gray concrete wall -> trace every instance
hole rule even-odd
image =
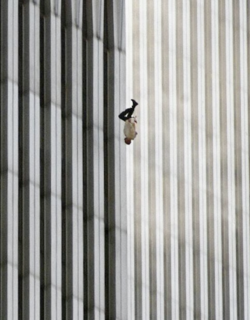
[[[30,0],[10,1],[5,0],[0,3],[1,22],[0,27],[1,74],[0,137],[1,158],[0,185],[0,320],[49,319],[79,320],[84,319],[127,319],[127,267],[126,176],[125,147],[120,143],[123,139],[118,114],[125,106],[125,8],[123,0],[93,1]]]
[[[139,133],[132,146],[127,147],[127,161],[128,201],[127,205],[128,221],[128,319],[249,319],[249,286],[250,276],[249,247],[249,140],[249,54],[250,50],[249,33],[249,1],[160,0],[136,1],[128,0],[127,5],[127,41],[126,45],[127,77],[127,99],[132,97],[138,101]]]

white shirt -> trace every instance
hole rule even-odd
[[[133,118],[131,118],[125,121],[124,129],[124,133],[126,137],[132,140],[134,140],[137,134],[136,129],[136,120]]]

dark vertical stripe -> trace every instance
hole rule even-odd
[[[205,48],[205,90],[206,112],[206,155],[207,163],[206,167],[207,185],[207,221],[208,243],[207,241],[208,263],[208,315],[209,319],[216,319],[216,315],[217,301],[215,301],[215,264],[215,259],[214,255],[216,248],[215,250],[214,236],[215,224],[216,222],[214,218],[214,204],[213,183],[214,185],[213,176],[213,125],[212,102],[212,50],[211,25],[211,2],[205,1]]]
[[[104,316],[105,301],[104,294],[105,287],[104,272],[105,255],[104,224],[103,216],[104,208],[104,188],[103,181],[104,175],[103,160],[103,134],[102,130],[103,122],[100,122],[103,116],[103,87],[101,84],[103,80],[103,41],[102,29],[98,28],[103,24],[103,2],[99,2],[95,5],[89,1],[85,1],[85,12],[86,18],[83,19],[87,21],[85,28],[87,37],[86,46],[86,97],[85,99],[86,103],[86,121],[84,121],[84,129],[83,134],[85,134],[84,143],[86,148],[84,172],[84,183],[86,190],[84,209],[84,220],[85,242],[88,258],[85,264],[85,286],[87,286],[87,300],[85,306],[85,316],[90,317],[94,313],[98,316]],[[92,195],[96,192],[95,196]]]
[[[186,319],[186,293],[187,289],[186,284],[186,233],[185,226],[186,222],[185,213],[185,165],[184,138],[184,89],[183,79],[184,75],[183,68],[183,30],[183,5],[181,0],[176,1],[176,57],[177,61],[176,66],[177,96],[177,160],[177,174],[178,180],[177,185],[178,195],[177,193],[178,217],[178,264],[179,286],[179,315],[180,319]]]
[[[17,240],[18,234],[18,166],[18,146],[17,142],[18,136],[18,97],[16,89],[18,88],[18,68],[17,64],[18,56],[18,40],[16,35],[18,30],[18,6],[15,6],[13,1],[2,1],[0,5],[0,319],[16,319],[18,314],[18,296],[17,262],[18,246]]]
[[[104,4],[104,76],[104,117],[103,121],[104,131],[104,178],[105,240],[105,319],[116,319],[121,318],[124,313],[123,309],[127,308],[125,296],[126,290],[126,286],[122,287],[122,282],[125,277],[121,272],[126,267],[122,265],[122,258],[124,254],[124,246],[122,236],[122,211],[121,204],[122,198],[126,195],[120,195],[119,189],[123,191],[124,183],[123,179],[118,179],[117,175],[122,178],[125,174],[126,159],[122,160],[123,164],[118,163],[121,153],[121,149],[125,147],[122,140],[117,146],[117,139],[120,135],[117,129],[120,119],[118,119],[118,111],[123,104],[115,104],[122,101],[120,86],[120,80],[124,75],[121,72],[121,62],[120,58],[123,54],[119,46],[121,39],[121,35],[124,31],[122,22],[123,16],[117,21],[113,18],[121,14],[118,9],[123,3],[119,0],[115,6],[113,0],[107,0]],[[116,79],[119,79],[118,84]]]
[[[109,136],[113,130],[113,127],[109,128],[110,123],[112,125],[113,112],[110,109],[114,106],[110,100],[109,94],[110,86],[114,86],[113,81],[114,80],[109,78],[110,74],[110,67],[109,62],[110,58],[109,47],[109,37],[113,30],[108,25],[109,18],[108,14],[108,10],[114,11],[109,7],[112,5],[112,1],[105,1],[104,3],[104,80],[103,78],[105,86],[104,89],[104,173],[104,196],[105,204],[104,202],[105,210],[105,319],[110,319],[116,315],[116,309],[115,300],[113,300],[113,304],[110,304],[110,299],[115,299],[115,296],[112,296],[112,291],[115,290],[115,282],[111,281],[113,280],[110,272],[110,268],[114,269],[113,270],[113,277],[115,280],[115,267],[112,260],[109,259],[112,258],[112,248],[110,248],[110,236],[109,229],[110,219],[112,219],[114,202],[112,189],[113,181],[111,180],[109,168],[110,153],[109,146]],[[111,282],[114,285],[111,288]],[[112,19],[109,23],[112,24]]]
[[[156,178],[155,174],[156,170],[156,158],[155,154],[156,150],[155,143],[155,134],[156,130],[155,119],[155,63],[155,41],[154,37],[155,33],[155,23],[154,19],[155,9],[155,4],[153,0],[144,5],[147,6],[147,26],[148,24],[147,33],[147,56],[148,88],[148,125],[147,123],[148,131],[148,147],[150,151],[148,154],[148,178],[149,182],[148,189],[148,200],[149,208],[148,212],[149,224],[149,272],[150,294],[149,300],[150,302],[150,319],[157,319],[157,263],[156,232],[156,199],[155,201],[156,193]]]
[[[154,74],[155,69],[154,58],[154,52],[155,48],[154,43],[154,5],[155,5],[153,1],[149,1],[146,5],[147,17],[148,25],[151,27],[147,29],[147,43],[152,45],[148,46],[147,55],[148,89],[148,125],[148,140],[149,148],[151,151],[148,155],[148,178],[150,182],[148,189],[148,200],[149,208],[148,212],[149,222],[150,227],[149,230],[149,263],[150,267],[149,272],[150,294],[150,299],[149,297],[150,305],[150,319],[156,319],[157,315],[157,289],[156,266],[156,231],[155,188],[156,187],[155,174],[155,110],[154,106],[155,102],[154,91],[155,93],[155,87],[154,83],[155,79]]]
[[[19,209],[18,220],[18,270],[19,274],[18,279],[18,308],[19,320],[23,319],[23,306],[22,302],[23,288],[22,273],[23,253],[23,249],[22,226],[22,216],[23,200],[21,190],[22,192],[22,181],[23,159],[22,145],[23,137],[23,129],[22,120],[23,102],[22,98],[23,84],[23,8],[22,1],[20,0],[18,10],[19,37],[18,38],[19,42],[18,49],[18,58],[19,56],[18,65],[18,71],[19,93],[19,97],[18,101],[19,105],[19,118],[18,116],[19,122],[18,124],[19,128],[18,142],[19,154],[19,169],[18,167],[20,173],[19,178],[19,182],[18,205]]]
[[[8,254],[7,250],[8,242],[8,234],[7,236],[8,228],[8,190],[7,186],[8,172],[8,162],[7,153],[8,149],[7,142],[7,127],[8,111],[6,106],[9,98],[7,92],[2,87],[7,74],[5,70],[7,62],[8,51],[6,50],[8,35],[7,21],[4,17],[5,11],[8,6],[7,2],[0,1],[0,72],[0,126],[0,184],[0,241],[0,318],[4,318],[8,311],[8,283],[7,272]]]
[[[241,133],[242,131],[241,114],[244,107],[241,104],[241,69],[240,52],[241,48],[240,29],[240,5],[238,1],[233,1],[233,42],[234,54],[233,59],[234,67],[234,105],[235,133],[235,188],[236,210],[236,255],[237,263],[236,261],[237,275],[237,289],[238,319],[246,319],[244,304],[246,298],[244,292],[244,254],[244,238],[245,236],[243,223],[244,219],[243,217],[242,190],[242,176],[243,172],[242,167],[242,140]]]
[[[38,216],[40,209],[40,181],[36,179],[39,175],[39,166],[37,166],[39,161],[39,147],[40,143],[37,138],[38,130],[36,122],[40,117],[39,105],[35,105],[36,101],[36,96],[39,100],[39,87],[35,84],[39,83],[39,75],[36,74],[36,69],[40,70],[37,64],[37,59],[39,55],[39,38],[38,41],[38,48],[34,38],[32,31],[39,32],[39,21],[36,20],[36,15],[38,8],[34,3],[24,2],[22,5],[20,2],[19,15],[22,22],[20,30],[20,52],[21,60],[19,60],[22,66],[20,77],[20,93],[19,97],[21,101],[20,106],[21,111],[20,120],[20,137],[19,144],[22,160],[20,164],[19,195],[20,206],[19,207],[20,212],[19,217],[19,231],[22,254],[19,255],[19,274],[21,277],[21,285],[20,294],[21,300],[18,304],[23,304],[22,316],[30,318],[36,314],[40,314],[40,304],[37,298],[39,299],[40,293],[36,289],[41,280],[37,278],[37,273],[40,269],[39,262],[40,264],[40,250],[37,250],[37,245],[40,241],[39,233],[40,231],[40,220]],[[33,299],[35,307],[31,308],[29,302]],[[31,126],[34,127],[34,132],[30,131]],[[29,118],[33,112],[34,118]],[[31,102],[30,99],[31,95],[34,96]],[[33,17],[29,14],[32,10]],[[30,293],[34,290],[34,296]],[[32,269],[35,268],[35,275]],[[34,245],[34,250],[30,250]],[[33,314],[28,314],[32,311]]]
[[[170,227],[171,223],[170,218],[170,143],[169,120],[169,95],[171,94],[169,91],[169,81],[172,81],[169,77],[169,41],[168,36],[169,32],[168,28],[169,24],[168,18],[169,14],[168,9],[169,2],[165,0],[162,3],[162,49],[162,53],[163,61],[162,59],[163,93],[162,97],[163,113],[163,160],[163,171],[164,179],[163,191],[164,199],[163,197],[164,219],[164,298],[165,296],[164,304],[164,319],[168,320],[172,319],[172,315],[171,298],[172,294],[171,283],[171,234]]]
[[[44,27],[45,29],[45,16],[44,18],[45,12],[44,8],[45,4],[44,1],[41,1],[40,30],[40,49],[41,47],[40,54],[40,103],[41,107],[40,128],[40,185],[41,183],[40,196],[41,200],[40,205],[40,255],[41,253],[40,260],[40,276],[41,280],[40,291],[40,300],[41,320],[46,320],[45,315],[45,275],[46,270],[45,265],[45,236],[44,231],[45,223],[44,218],[45,204],[43,200],[44,193],[45,189],[45,179],[44,175],[45,165],[44,137],[45,133],[44,126],[45,125],[44,120],[44,97],[45,91],[44,93],[45,77],[44,73],[45,67],[45,59],[44,54],[45,54],[44,50],[45,42],[44,36],[45,32]]]
[[[228,179],[227,175],[228,170],[227,155],[227,105],[226,90],[226,86],[225,82],[227,78],[226,69],[226,28],[225,24],[226,20],[225,9],[226,4],[224,0],[220,0],[219,3],[219,19],[220,23],[219,28],[219,53],[220,79],[224,79],[225,81],[220,81],[220,108],[221,106],[220,115],[221,137],[221,186],[222,208],[222,246],[223,280],[223,315],[226,319],[230,319],[229,306],[229,294],[230,292],[228,274],[228,232],[227,228],[228,210]]]
[[[94,279],[94,269],[95,267],[93,257],[94,253],[93,242],[92,244],[90,235],[92,235],[92,242],[95,241],[93,221],[90,217],[92,213],[90,207],[93,211],[93,206],[94,206],[92,193],[93,189],[93,183],[92,179],[93,171],[91,164],[93,160],[93,147],[91,143],[93,140],[93,132],[91,126],[93,122],[93,112],[92,114],[93,103],[90,92],[91,91],[92,79],[93,55],[92,48],[93,44],[91,42],[92,21],[90,4],[88,0],[84,1],[83,22],[84,37],[83,46],[83,55],[84,59],[83,64],[83,111],[85,115],[83,119],[83,178],[84,196],[83,200],[84,220],[84,285],[84,318],[88,319],[90,313],[95,306],[94,291],[94,287],[93,283]]]
[[[67,315],[66,305],[67,295],[67,259],[66,244],[67,240],[66,235],[67,237],[66,228],[66,213],[65,215],[66,207],[66,187],[67,183],[66,178],[66,165],[67,165],[65,152],[66,148],[65,144],[66,138],[65,110],[66,106],[65,107],[66,101],[67,92],[66,79],[66,62],[65,64],[66,56],[66,8],[65,1],[62,1],[61,6],[62,6],[61,10],[62,14],[61,35],[61,82],[62,88],[61,92],[62,112],[62,166],[61,170],[62,178],[62,235],[62,294],[62,320],[67,320],[66,314]]]
[[[88,308],[87,310],[89,296],[88,294],[89,290],[88,283],[88,249],[87,226],[87,191],[88,186],[87,179],[87,171],[88,169],[87,164],[88,158],[87,145],[88,147],[87,138],[88,117],[87,98],[87,87],[88,83],[87,70],[87,63],[88,59],[87,54],[88,50],[87,49],[88,44],[87,35],[87,16],[85,4],[84,3],[83,18],[83,59],[82,63],[83,67],[83,110],[84,117],[83,118],[83,216],[84,246],[83,251],[84,249],[84,319],[87,318]]]

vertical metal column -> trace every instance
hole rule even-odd
[[[147,169],[148,171],[148,199],[149,231],[149,251],[150,285],[150,319],[157,319],[157,258],[156,235],[156,217],[157,213],[155,209],[156,207],[156,169],[155,171],[156,163],[156,137],[155,133],[156,127],[156,108],[159,108],[159,102],[157,106],[156,86],[155,83],[156,82],[155,75],[155,47],[158,44],[154,42],[156,30],[155,23],[155,6],[153,1],[148,1],[146,6],[147,24],[146,29],[147,35],[147,41],[144,45],[145,55],[145,59],[147,59],[147,74],[145,71],[144,78],[147,77],[147,102],[143,101],[142,110],[142,114],[144,114],[143,121],[140,115],[140,128],[145,128],[139,131],[143,133],[143,137],[148,144],[148,148],[152,151],[148,155]],[[149,24],[151,28],[147,27]]]
[[[134,182],[132,178],[134,174],[133,158],[134,150],[132,145],[131,148],[126,148],[126,179],[127,183],[126,186],[127,202],[126,206],[127,218],[127,241],[128,263],[128,307],[128,319],[134,320],[135,318],[135,251],[135,243],[134,220]],[[134,97],[134,92],[133,88],[134,82],[134,75],[132,66],[133,64],[133,26],[135,20],[130,18],[133,16],[133,0],[128,0],[125,5],[126,11],[126,55],[126,102],[128,102],[131,97]]]
[[[135,32],[133,34],[133,48],[138,54],[133,56],[133,71],[137,70],[133,77],[134,87],[133,98],[138,100],[139,104],[135,111],[138,116],[138,135],[133,143],[134,155],[133,165],[134,173],[134,182],[133,186],[134,190],[134,195],[141,195],[134,197],[134,231],[135,249],[134,253],[135,273],[135,319],[150,319],[150,276],[149,272],[150,268],[149,245],[149,201],[148,194],[149,190],[148,183],[148,132],[147,127],[148,123],[147,102],[148,92],[147,39],[147,5],[141,1],[133,2],[133,23]]]
[[[105,6],[104,31],[105,36],[104,81],[104,95],[105,99],[104,104],[104,127],[105,155],[104,159],[105,169],[104,177],[105,187],[105,258],[105,268],[106,288],[105,292],[106,300],[106,308],[105,313],[107,319],[127,319],[127,216],[126,203],[127,199],[126,194],[126,158],[125,156],[126,146],[123,141],[123,123],[118,117],[119,113],[125,108],[126,104],[124,93],[125,78],[125,2],[122,0],[117,1],[111,0],[106,2]]]
[[[86,0],[84,6],[84,25],[85,29],[84,33],[85,39],[84,55],[86,55],[84,82],[86,85],[86,90],[84,100],[85,108],[83,136],[84,134],[84,188],[85,186],[84,215],[85,245],[85,290],[84,294],[85,300],[85,306],[84,313],[86,319],[105,319],[105,256],[104,251],[105,247],[104,230],[104,150],[103,105],[103,90],[104,85],[103,80],[103,46],[104,48],[103,39],[104,4],[103,0]]]
[[[179,235],[178,218],[178,169],[177,162],[178,158],[177,149],[177,105],[177,59],[176,55],[177,51],[177,46],[176,29],[177,25],[176,16],[176,2],[168,1],[168,25],[169,53],[168,57],[169,61],[169,120],[169,154],[170,173],[169,171],[170,179],[170,187],[169,191],[170,195],[169,221],[170,237],[170,248],[171,256],[169,262],[171,266],[171,275],[169,284],[171,292],[171,314],[172,318],[180,319],[179,308],[180,299],[179,284],[179,252],[178,239]]]
[[[204,318],[208,317],[208,306],[207,291],[208,287],[207,268],[207,206],[206,183],[207,179],[206,172],[206,143],[205,90],[205,54],[204,47],[205,43],[204,16],[204,1],[194,1],[191,6],[191,41],[192,45],[191,49],[192,69],[191,68],[192,79],[191,83],[192,89],[192,147],[193,193],[193,209],[194,251],[194,292],[196,292],[194,303],[194,313],[195,317]]]
[[[83,277],[84,273],[83,262],[84,243],[83,224],[83,133],[82,129],[83,125],[83,83],[82,79],[83,69],[82,23],[83,1],[72,1],[63,3],[62,9],[64,17],[63,21],[64,34],[63,71],[64,78],[63,89],[63,141],[63,161],[64,165],[63,170],[63,229],[63,248],[64,252],[63,259],[63,313],[66,320],[75,319],[82,319],[84,312],[84,284]]]
[[[176,52],[177,64],[177,141],[178,150],[177,152],[178,158],[178,216],[179,248],[179,282],[180,306],[179,304],[180,319],[194,319],[194,311],[194,284],[193,261],[193,231],[192,227],[193,223],[192,190],[193,185],[192,150],[192,125],[191,121],[192,117],[191,108],[191,55],[190,14],[190,2],[186,0],[182,0],[176,2],[176,14],[177,48]]]
[[[233,58],[233,21],[232,0],[220,1],[219,11],[221,20],[219,33],[220,35],[220,79],[221,123],[221,157],[222,165],[221,170],[222,178],[221,185],[222,207],[222,249],[223,271],[223,314],[224,318],[231,319],[237,318],[237,295],[236,272],[236,255],[235,202],[235,159],[234,150],[235,146],[234,131],[234,81]]]
[[[133,151],[133,158],[132,162],[133,170],[133,181],[134,201],[133,205],[134,242],[134,263],[135,283],[134,281],[135,289],[135,319],[143,319],[142,312],[146,312],[143,309],[143,305],[142,289],[143,291],[142,262],[141,257],[142,253],[141,232],[142,232],[141,228],[141,173],[140,162],[141,156],[140,141],[141,139],[139,134],[136,140],[137,146],[135,149],[135,144],[132,145]],[[133,92],[134,97],[140,98],[140,42],[138,36],[140,32],[140,28],[139,23],[142,18],[139,14],[140,10],[140,2],[138,1],[132,3],[133,19],[133,37],[132,42],[133,50],[139,54],[137,55],[133,55],[132,60],[133,79],[134,83]],[[138,71],[135,74],[135,68]],[[136,113],[140,116],[140,112]],[[135,191],[138,196],[135,196]],[[142,103],[140,100],[140,106]]]
[[[148,120],[148,105],[147,101],[148,83],[148,68],[147,51],[148,47],[147,34],[147,6],[143,0],[139,1],[138,21],[139,27],[138,42],[140,53],[142,52],[145,54],[140,54],[138,61],[140,73],[138,85],[140,89],[140,92],[136,93],[134,98],[138,98],[140,105],[135,112],[138,116],[138,136],[134,143],[134,149],[136,153],[140,151],[140,157],[135,157],[134,161],[135,167],[139,165],[135,172],[135,176],[138,184],[140,184],[140,197],[135,197],[136,201],[135,214],[135,221],[138,227],[138,234],[136,230],[136,236],[139,244],[137,253],[138,262],[135,266],[137,272],[142,274],[138,277],[138,281],[141,276],[141,283],[138,284],[141,286],[141,291],[138,291],[142,304],[141,317],[146,320],[150,318],[150,280],[149,235],[149,197],[148,199],[149,191],[148,158],[148,132],[147,128]],[[135,188],[135,193],[137,193],[137,188]]]
[[[208,225],[208,292],[209,314],[209,318],[218,319],[223,318],[222,297],[222,245],[221,222],[221,168],[220,145],[220,119],[219,88],[219,25],[218,4],[217,0],[205,3],[205,39],[206,61],[206,117],[207,121],[206,132],[206,140],[207,146],[206,150],[207,156],[207,201],[208,217],[207,221]]]
[[[173,310],[172,305],[172,297],[173,289],[171,285],[172,278],[171,275],[173,266],[171,263],[172,259],[171,244],[172,241],[171,236],[171,228],[169,227],[171,223],[171,213],[170,209],[171,201],[170,189],[171,191],[170,176],[170,128],[169,123],[170,111],[169,104],[171,91],[170,90],[170,81],[172,81],[169,69],[170,67],[170,58],[169,45],[170,33],[165,31],[168,30],[169,20],[168,10],[169,2],[164,0],[162,3],[161,19],[162,25],[162,32],[165,36],[162,36],[162,70],[168,70],[168,72],[162,72],[162,138],[163,148],[162,152],[163,162],[163,205],[164,219],[163,223],[164,241],[164,319],[171,319]]]
[[[61,137],[62,133],[61,96],[61,1],[43,1],[41,4],[42,15],[41,34],[40,44],[41,43],[41,106],[41,169],[41,313],[46,320],[53,319],[57,320],[62,319],[62,235],[61,229],[62,223],[62,171],[61,167],[62,159],[62,146]]]
[[[1,59],[0,64],[0,160],[0,318],[3,320],[18,320],[18,293],[17,289],[18,285],[18,158],[19,154],[18,149],[18,0],[12,0],[10,1],[1,1],[0,6],[0,55]]]
[[[39,319],[40,315],[40,43],[39,39],[40,35],[40,14],[39,1],[20,1],[20,12],[19,17],[21,20],[19,32],[20,42],[19,50],[20,57],[19,62],[21,71],[19,76],[20,82],[20,128],[19,145],[21,158],[19,163],[20,177],[19,212],[19,236],[20,240],[19,253],[19,275],[20,279],[19,286],[19,303],[20,307],[19,316],[20,319]]]
[[[154,208],[156,220],[155,231],[155,237],[156,267],[156,316],[158,320],[164,319],[164,266],[164,227],[163,223],[164,219],[163,201],[163,163],[164,162],[163,155],[163,134],[159,135],[158,133],[163,131],[163,123],[162,118],[163,112],[162,95],[162,86],[163,82],[162,71],[162,41],[163,37],[162,26],[162,15],[163,1],[154,2],[154,67],[155,81],[153,86],[155,99],[154,104],[149,106],[151,108],[155,103],[155,129],[154,133],[155,153],[155,165],[154,169],[155,175],[155,208]]]
[[[249,253],[250,249],[249,208],[249,137],[248,116],[249,110],[248,101],[247,64],[248,66],[247,55],[248,50],[247,47],[247,2],[243,0],[238,2],[233,2],[233,25],[234,47],[234,93],[235,99],[234,106],[235,128],[235,174],[236,228],[236,247],[237,269],[237,306],[238,304],[237,315],[238,319],[248,319],[250,316],[249,296],[250,266]]]

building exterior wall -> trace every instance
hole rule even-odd
[[[42,320],[115,319],[127,319],[127,258],[126,187],[125,149],[121,143],[123,136],[118,115],[125,105],[125,1],[76,0],[5,0],[0,2],[0,55],[1,59],[0,70],[1,77],[0,88],[0,147],[1,151],[0,194],[0,320]]]
[[[139,119],[139,134],[132,146],[127,147],[127,182],[134,178],[134,183],[127,184],[128,210],[128,319],[248,319],[250,315],[249,302],[250,261],[249,256],[249,141],[249,61],[250,53],[249,30],[249,1],[215,0],[158,0],[138,1],[128,0],[126,15],[127,100],[132,97],[140,102],[136,112]]]
[[[249,141],[250,8],[247,0],[156,0],[2,0],[0,4],[0,303],[0,320],[15,320],[145,319],[227,319],[250,319]],[[138,100],[139,134],[130,147],[123,144],[123,124],[116,116],[130,104],[131,97]]]

